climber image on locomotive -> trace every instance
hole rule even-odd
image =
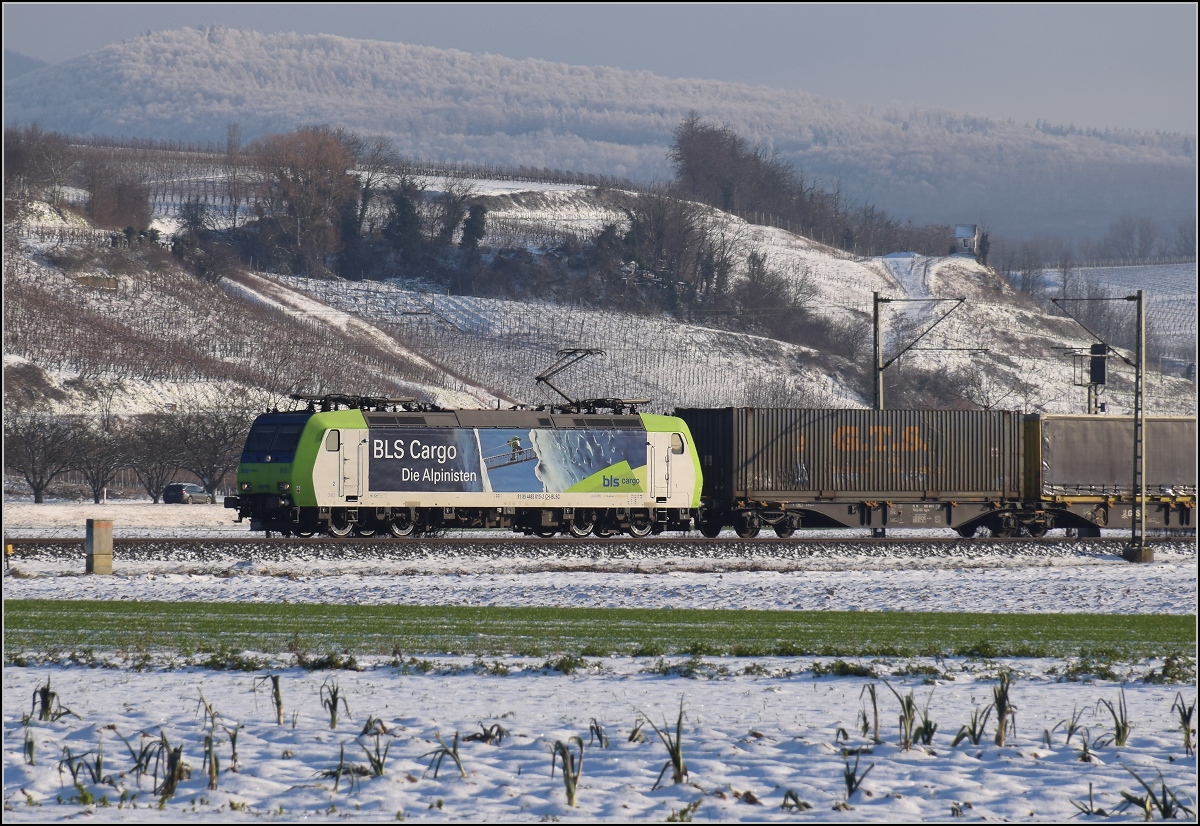
[[[594,400],[545,409],[443,410],[401,399],[297,395],[305,410],[262,413],[252,425],[237,473],[238,495],[224,500],[252,530],[302,536],[421,536],[450,528],[492,528],[542,536],[613,536],[695,530],[715,538],[727,527],[748,539],[769,528],[781,539],[807,528],[860,528],[882,533],[891,528],[945,528],[969,536],[1040,537],[1058,527],[1096,538],[1102,528],[1129,529],[1134,521],[1133,424],[1131,417],[1042,415],[995,411],[733,408],[676,410],[674,416],[639,414],[623,400]],[[1195,530],[1196,418],[1147,417],[1144,430],[1146,528]]]

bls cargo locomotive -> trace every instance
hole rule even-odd
[[[304,536],[417,536],[451,528],[495,528],[542,536],[643,536],[668,530],[695,530],[714,538],[727,526],[746,539],[768,529],[785,538],[804,528],[948,528],[968,537],[985,530],[995,537],[1042,536],[1052,528],[1072,528],[1081,536],[1099,536],[1101,528],[1130,528],[1133,520],[1133,421],[1127,417],[1026,415],[1007,411],[946,411],[752,408],[680,409],[672,416],[638,414],[618,400],[568,409],[442,410],[405,400],[326,395],[297,397],[306,409],[262,414],[253,424],[238,468],[238,495],[224,500],[252,530]],[[1146,527],[1193,530],[1196,493],[1196,418],[1146,418],[1144,422]]]
[[[441,410],[403,400],[339,396],[297,397],[308,403],[307,410],[261,414],[252,425],[237,472],[238,496],[225,499],[225,507],[237,507],[239,521],[248,517],[251,529],[307,536],[320,532],[335,536],[387,534],[401,537],[453,528],[499,528],[547,537],[562,532],[578,537],[623,532],[638,537],[665,530],[688,530],[700,505],[700,470],[686,425],[676,417],[631,413],[617,401],[611,414],[554,410]]]

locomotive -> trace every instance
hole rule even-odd
[[[304,411],[263,413],[252,424],[237,472],[238,496],[225,498],[225,507],[238,509],[238,522],[249,517],[251,529],[307,536],[320,532],[336,537],[384,534],[401,537],[453,528],[496,528],[549,537],[563,532],[576,537],[625,533],[637,538],[665,530],[689,530],[700,505],[700,471],[686,423],[676,417],[635,413],[621,400],[609,400],[610,413],[600,414],[592,403],[578,409],[443,410],[404,399],[297,395],[292,398],[309,403]]]
[[[695,530],[714,538],[727,526],[746,539],[767,528],[783,539],[804,528],[866,528],[881,536],[887,528],[949,528],[968,538],[984,530],[997,537],[1042,536],[1052,528],[1069,528],[1081,536],[1099,536],[1101,528],[1131,528],[1133,521],[1133,420],[1127,417],[1028,415],[1010,411],[854,410],[763,408],[679,409],[671,416],[637,413],[636,404],[617,399],[576,402],[570,407],[446,410],[408,400],[337,395],[295,396],[305,409],[261,414],[251,427],[237,473],[238,494],[224,500],[252,530],[302,536],[421,536],[450,528],[493,528],[540,536],[604,537]],[[1156,417],[1145,419],[1145,527],[1195,530],[1196,418]]]

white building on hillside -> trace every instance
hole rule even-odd
[[[978,226],[973,224],[959,224],[955,226],[955,246],[954,250],[955,254],[963,254],[975,256],[977,253],[979,235]]]

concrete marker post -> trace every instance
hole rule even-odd
[[[86,523],[85,553],[86,559],[86,566],[85,570],[87,574],[109,575],[113,573],[113,555],[112,548],[113,524],[111,519],[88,519]]]

